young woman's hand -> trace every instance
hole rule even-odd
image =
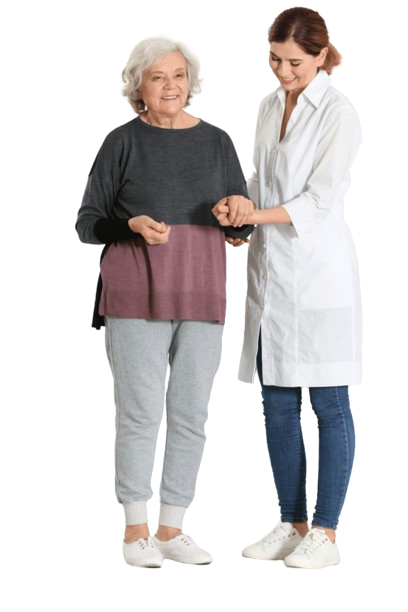
[[[228,227],[226,226],[240,227],[250,222],[250,218],[255,208],[254,202],[242,196],[233,195],[222,199],[213,207],[212,211],[221,226]]]
[[[250,217],[254,211],[255,207],[254,203],[250,200],[240,195],[232,195],[227,198],[227,205],[229,209],[228,219],[230,223],[233,227],[240,227],[249,223],[250,223]]]

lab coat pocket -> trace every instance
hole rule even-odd
[[[350,256],[347,241],[335,236],[324,236],[313,233],[305,237],[300,238],[297,245],[297,278],[298,304],[300,309],[342,308],[352,306],[354,302],[354,266]]]

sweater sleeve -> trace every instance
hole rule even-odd
[[[119,219],[114,217],[113,211],[116,198],[121,182],[121,164],[124,154],[124,142],[112,132],[105,140],[95,160],[90,172],[82,202],[77,218],[76,227],[80,240],[85,243],[100,244],[129,239],[135,237],[135,233],[129,228],[127,219]]]
[[[236,151],[232,141],[226,133],[225,148],[227,175],[227,196],[237,195],[241,195],[248,199],[248,193],[246,183]],[[244,225],[240,227],[227,227],[223,228],[226,236],[233,238],[246,238],[253,230],[253,225]]]
[[[99,242],[105,244],[134,238],[137,234],[131,230],[126,219],[109,219],[101,218],[96,221],[94,227],[94,234]]]

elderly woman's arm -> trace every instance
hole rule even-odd
[[[134,234],[129,225],[129,222],[125,219],[116,219],[100,218],[95,221],[93,225],[92,234],[98,244],[105,244],[122,240],[126,240],[134,237]],[[83,242],[91,242],[86,240],[80,230],[81,229],[77,221],[77,230]]]
[[[100,244],[106,244],[123,240],[128,240],[134,238],[136,234],[140,234],[149,245],[162,244],[168,241],[171,228],[163,222],[158,222],[146,215],[141,215],[128,219],[111,219],[101,218],[96,221],[93,228],[93,234]]]
[[[170,227],[163,222],[159,222],[146,215],[135,216],[129,219],[115,217],[114,208],[116,197],[121,185],[121,162],[126,156],[126,143],[121,139],[116,137],[115,130],[105,140],[97,156],[90,172],[81,207],[79,211],[76,226],[79,237],[82,242],[94,244],[105,244],[134,238],[136,234],[140,234],[149,245],[166,243],[170,233]]]
[[[125,145],[111,133],[107,137],[101,147],[90,171],[81,206],[78,212],[76,227],[79,237],[82,242],[93,244],[102,244],[120,240],[130,239],[134,235],[128,224],[128,219],[115,217],[113,211],[115,200],[121,184],[121,172],[120,161],[123,157]]]
[[[242,244],[253,230],[253,225],[248,225],[249,216],[253,213],[255,206],[253,202],[249,199],[245,179],[232,141],[228,135],[224,133],[225,137],[223,142],[224,152],[226,163],[226,170],[227,182],[226,197],[219,201],[215,206],[212,213],[217,217],[214,211],[217,207],[224,204],[228,201],[230,223],[220,223],[224,230],[228,242],[235,245]]]

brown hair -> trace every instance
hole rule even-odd
[[[285,42],[292,39],[306,53],[314,56],[318,56],[323,48],[328,47],[328,52],[324,63],[321,69],[325,70],[330,74],[335,66],[339,65],[341,61],[341,55],[337,50],[329,41],[329,34],[324,19],[315,11],[310,9],[299,7],[295,7],[284,11],[277,17],[269,29],[268,34],[269,43],[274,42]]]

